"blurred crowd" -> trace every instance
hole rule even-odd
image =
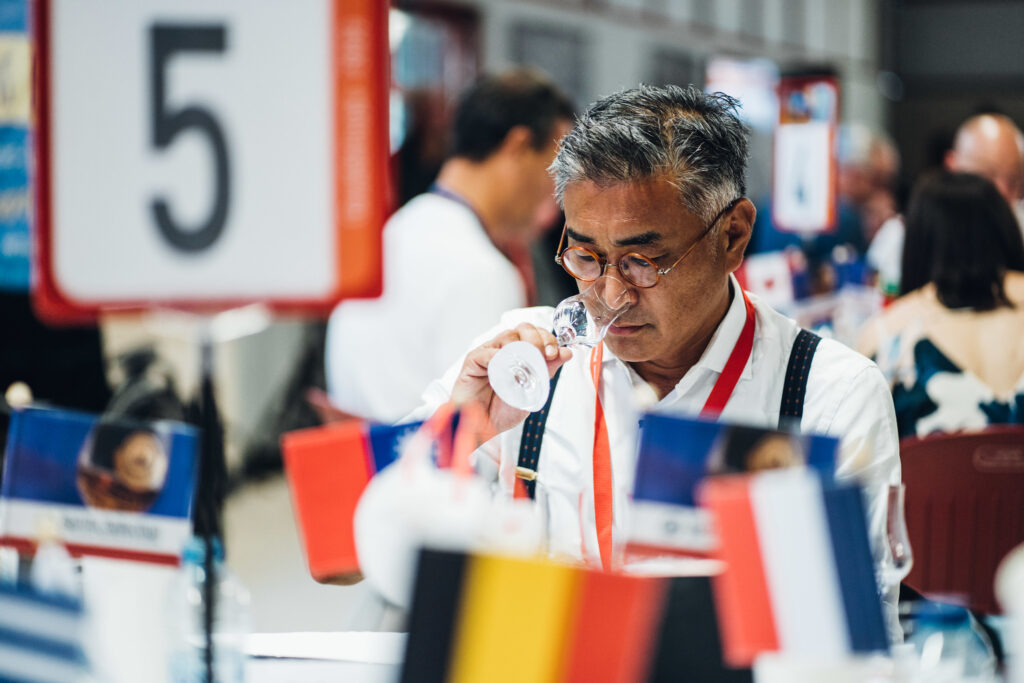
[[[758,209],[746,261],[778,255],[789,277],[782,300],[739,272],[742,282],[807,328],[854,346],[879,363],[893,387],[902,436],[1024,421],[1024,346],[1013,342],[1024,330],[1024,255],[1021,244],[1024,209],[1024,139],[1013,119],[987,110],[962,122],[940,164],[911,179],[902,175],[897,140],[855,122],[840,125],[836,141],[837,201],[834,224],[814,233],[786,232],[774,224],[770,197],[751,197]],[[286,430],[351,415],[387,422],[397,421],[418,405],[420,392],[505,311],[525,305],[552,305],[575,290],[575,283],[552,260],[564,218],[554,201],[548,167],[576,112],[570,98],[538,71],[519,69],[479,79],[453,103],[413,107],[406,143],[395,152],[398,208],[384,229],[386,285],[381,299],[342,303],[326,325],[312,325],[302,336],[298,361],[253,434],[242,437],[243,467],[254,472],[279,468],[278,435]],[[112,401],[104,378],[116,380],[115,392],[148,392],[168,405],[169,374],[145,351],[132,350],[109,368],[104,365],[98,333],[87,330],[57,331],[36,322],[25,295],[4,294],[0,300],[8,327],[0,360],[0,386],[25,383],[38,400],[100,412]]]
[[[747,258],[781,255],[790,280],[780,301],[773,291],[759,292],[757,278],[740,276],[742,282],[806,327],[854,346],[877,362],[893,386],[901,437],[1024,421],[1024,347],[1010,342],[1024,332],[1024,313],[1020,309],[1024,259],[1021,242],[1024,207],[1024,138],[1015,123],[1003,114],[985,111],[963,120],[939,164],[910,179],[902,175],[898,144],[884,133],[856,123],[840,125],[836,141],[837,199],[834,224],[814,233],[787,232],[774,224],[770,197],[753,198],[758,210]],[[481,258],[468,256],[456,265],[414,247],[429,231],[441,245],[454,220],[441,216],[422,216],[412,230],[404,219],[425,199],[416,196],[397,213],[387,227],[389,278],[383,301],[341,305],[333,317],[328,338],[353,340],[356,327],[430,330],[416,335],[417,357],[438,359],[432,373],[389,367],[391,340],[364,341],[358,354],[336,342],[327,344],[327,390],[344,413],[391,422],[414,408],[429,376],[439,377],[444,368],[490,326],[481,316],[474,327],[466,306],[451,304],[486,290],[491,303],[503,301],[503,291],[515,292],[514,300],[551,305],[570,291],[571,281],[561,277],[561,287],[524,298],[534,282],[559,277],[552,238],[563,219],[534,204],[543,193],[530,194],[511,181],[492,184],[492,194],[506,193],[522,215],[534,217],[506,230],[497,216],[484,219],[484,204],[447,189],[445,169],[468,163],[481,167],[519,164],[524,178],[533,172],[537,189],[547,181],[546,165],[538,156],[501,161],[523,128],[534,125],[510,104],[495,108],[477,100],[481,88],[491,88],[491,100],[505,102],[520,96],[509,89],[513,73],[480,81],[459,100],[449,136],[456,142],[470,134],[465,128],[481,126],[505,142],[469,161],[456,144],[427,195],[434,204],[446,202],[470,221],[498,262],[487,277],[480,275]],[[462,287],[460,296],[439,298],[435,290],[402,284],[416,256],[398,256],[405,248],[417,251],[441,270],[434,279],[445,283],[460,274],[480,287]],[[417,321],[423,316],[440,324],[446,309],[467,323],[458,339],[435,340],[437,326]],[[535,155],[554,156],[549,143],[565,130],[559,127],[529,128]],[[533,248],[536,268],[526,269],[503,248],[511,237],[522,249]],[[407,384],[385,402],[355,396],[393,381]],[[500,285],[492,281],[504,267],[520,276]],[[563,118],[572,116],[567,104],[558,110]],[[510,90],[499,97],[492,89]]]

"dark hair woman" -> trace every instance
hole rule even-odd
[[[1024,423],[1024,311],[1024,237],[1009,205],[990,181],[970,174],[944,172],[922,178],[915,189],[907,215],[900,298],[867,326],[859,344],[862,351],[875,357],[883,371],[891,378],[900,437],[983,428],[992,423]]]
[[[906,295],[934,283],[938,300],[950,309],[969,308],[978,311],[1013,305],[1006,295],[1003,281],[1007,271],[1024,271],[1024,239],[1019,225],[1011,209],[991,182],[979,176],[961,173],[943,173],[922,179],[914,193],[906,221],[906,239],[902,259],[901,295]]]

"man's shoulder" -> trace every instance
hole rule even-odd
[[[829,369],[834,371],[858,373],[875,365],[869,358],[838,341],[828,338],[822,338],[815,352],[811,370]],[[788,358],[792,351],[793,345],[801,329],[797,322],[751,296],[755,303],[760,321],[772,329],[767,335],[778,340],[780,350]]]
[[[413,198],[391,217],[385,231],[386,255],[393,267],[400,267],[415,275],[416,287],[423,284],[419,279],[425,269],[429,270],[435,289],[444,289],[444,285],[463,287],[470,283],[475,283],[484,288],[518,286],[520,279],[515,267],[490,241],[474,213],[467,207],[445,197],[431,193],[426,193]]]
[[[819,370],[831,376],[847,376],[860,375],[872,369],[878,370],[876,364],[870,359],[857,351],[838,341],[828,338],[823,338],[818,346],[812,366],[812,371]]]
[[[822,338],[815,351],[807,378],[807,400],[809,405],[812,397],[845,396],[855,387],[871,386],[869,390],[887,389],[881,374],[872,360],[842,343],[830,338]],[[758,303],[757,308],[760,321],[771,329],[767,336],[775,342],[780,357],[777,361],[780,372],[787,368],[795,342],[801,328],[794,320],[762,303]]]
[[[893,409],[891,391],[883,374],[874,362],[858,352],[835,340],[825,338],[820,342],[808,373],[805,400],[805,417],[810,418],[811,430],[844,435],[849,425],[864,422],[874,422],[892,414]]]
[[[469,208],[450,199],[428,192],[412,198],[394,213],[388,221],[387,230],[397,233],[406,233],[414,235],[422,235],[427,239],[435,238],[440,235],[467,233],[474,234],[483,231],[476,216]]]

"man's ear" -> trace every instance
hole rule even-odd
[[[525,152],[534,150],[533,142],[533,134],[529,127],[522,125],[518,125],[511,128],[506,135],[499,148],[500,152],[510,153],[515,156],[518,156]]]
[[[752,229],[756,216],[756,209],[750,199],[742,198],[728,215],[727,221],[722,229],[723,239],[725,247],[725,261],[727,272],[731,273],[738,269],[742,263],[745,250],[751,238]]]

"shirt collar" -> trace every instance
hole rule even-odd
[[[720,374],[723,370],[739,338],[746,321],[746,309],[739,284],[733,275],[729,275],[732,300],[724,318],[713,335],[707,347],[696,365]],[[748,361],[741,376],[742,379],[749,379],[752,374],[752,364]]]
[[[739,338],[746,320],[746,312],[739,284],[735,277],[730,274],[730,289],[733,294],[731,302],[726,314],[713,335],[708,345],[695,367],[704,367],[720,375]],[[620,362],[605,343],[604,347],[602,364]],[[741,379],[750,379],[752,375],[752,363],[748,360],[741,375]]]

